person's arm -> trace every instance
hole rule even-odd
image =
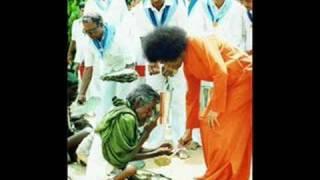
[[[138,147],[140,152],[140,148],[141,149],[144,143],[148,138],[153,129],[156,127],[159,117],[160,119],[160,114],[159,113],[155,114],[152,118],[154,118],[148,122],[144,127],[144,130],[139,140],[138,146],[141,146],[139,147]]]
[[[239,49],[232,46],[226,42],[222,40],[215,36],[211,41],[197,41],[198,44],[196,50],[198,54],[202,54],[201,59],[207,63],[208,63],[209,69],[208,73],[210,74],[211,78],[214,83],[213,93],[211,93],[211,98],[202,118],[208,122],[209,127],[212,127],[215,123],[219,127],[218,116],[219,114],[225,111],[226,107],[227,97],[227,81],[228,77],[227,66],[224,59],[225,58],[235,57],[238,53]]]
[[[78,101],[80,104],[84,102],[85,101],[85,97],[88,87],[90,84],[92,78],[93,72],[94,59],[94,55],[88,50],[84,52],[83,53],[85,68],[83,74],[82,80],[80,88],[79,96],[78,97]]]
[[[146,126],[145,124],[144,130],[134,150],[133,151],[133,160],[138,160],[142,158],[145,158],[157,156],[159,153],[157,149],[154,149],[148,152],[140,152],[142,151],[142,147],[145,142],[148,138],[152,130],[156,127],[157,123],[157,121],[160,115],[158,114],[157,114],[153,117],[153,120],[149,121],[149,122]]]
[[[151,149],[142,147],[140,151],[138,152],[141,153],[145,153],[154,151],[158,149],[159,148],[153,148]],[[168,147],[172,149],[173,149],[173,148],[172,144],[168,143],[165,143],[160,146],[161,147]]]
[[[84,103],[85,99],[85,97],[87,90],[92,78],[93,71],[93,67],[91,66],[89,67],[85,67],[83,75],[83,77],[82,81],[79,95],[78,100],[78,101],[80,104]]]
[[[202,46],[202,50],[204,55],[203,58],[207,58],[207,62],[210,62],[211,69],[212,71],[208,73],[210,73],[212,77],[214,84],[213,93],[210,95],[212,96],[209,103],[205,113],[203,117],[206,117],[210,111],[219,113],[224,112],[226,108],[227,94],[227,83],[228,75],[227,68],[222,55],[221,52],[224,51],[223,48],[224,41],[219,39],[220,38],[215,38],[217,46],[212,46],[212,47],[205,44]],[[219,47],[220,44],[220,49]],[[228,52],[231,53],[233,52]]]
[[[140,149],[139,153],[146,153],[151,152],[156,150],[158,148],[152,148],[152,149],[141,147],[141,151]]]
[[[73,60],[74,61],[76,50],[76,38],[77,34],[76,31],[77,27],[76,22],[75,20],[72,25],[71,34],[71,41],[69,45],[67,57],[68,64],[72,64]]]
[[[73,40],[71,40],[68,50],[67,58],[68,64],[71,64],[73,62],[76,51],[76,42]]]
[[[172,145],[168,143],[163,143],[159,148],[151,149],[144,149],[144,151],[141,151],[135,155],[134,160],[142,160],[144,159],[151,158],[162,155],[171,155],[173,152],[173,147]]]
[[[166,147],[161,147],[154,150],[154,151],[143,153],[137,153],[133,159],[134,160],[141,160],[155,157],[163,155],[171,155],[173,153],[171,148]]]

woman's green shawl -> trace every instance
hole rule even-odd
[[[118,168],[125,168],[128,162],[132,160],[134,155],[133,151],[136,147],[138,143],[139,137],[138,125],[138,121],[136,113],[131,109],[129,104],[123,100],[119,99],[115,97],[113,100],[114,108],[104,116],[102,121],[98,125],[95,131],[99,134],[102,139],[102,150],[104,158],[112,165]]]

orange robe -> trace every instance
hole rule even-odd
[[[203,38],[188,37],[187,46],[184,61],[184,71],[188,86],[187,99],[187,128],[200,128],[202,142],[205,161],[207,169],[203,177],[208,180],[249,180],[251,153],[252,155],[252,58],[245,53],[235,48],[228,43],[214,36],[210,36]],[[200,84],[201,80],[210,81],[214,82],[214,87],[212,97],[203,115],[199,115],[200,101]],[[209,127],[207,121],[207,115],[210,110],[219,113],[218,118],[219,126]]]

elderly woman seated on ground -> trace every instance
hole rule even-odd
[[[146,84],[142,84],[127,95],[126,100],[119,99],[115,97],[112,99],[114,107],[104,116],[102,121],[98,124],[93,135],[92,151],[89,156],[87,164],[87,171],[86,173],[87,179],[104,180],[109,178],[118,180],[122,179],[131,178],[136,174],[138,168],[136,163],[132,163],[132,162],[162,155],[171,155],[173,150],[172,146],[169,144],[162,144],[159,148],[151,149],[145,149],[142,146],[149,136],[151,132],[155,127],[160,114],[156,109],[156,105],[160,102],[160,98],[159,94]],[[139,127],[143,127],[143,131],[140,132]]]

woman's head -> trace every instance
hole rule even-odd
[[[177,27],[161,27],[156,29],[152,32],[147,35],[143,40],[143,48],[144,54],[149,62],[155,63],[156,62],[165,63],[163,64],[170,62],[176,62],[179,57],[181,56],[185,49],[186,48],[187,40],[186,32],[182,29]]]
[[[146,84],[141,84],[128,94],[126,98],[129,103],[130,103],[137,114],[139,120],[139,124],[142,125],[146,122],[146,120],[152,116],[153,111],[158,103],[160,102],[160,95],[148,85]]]

